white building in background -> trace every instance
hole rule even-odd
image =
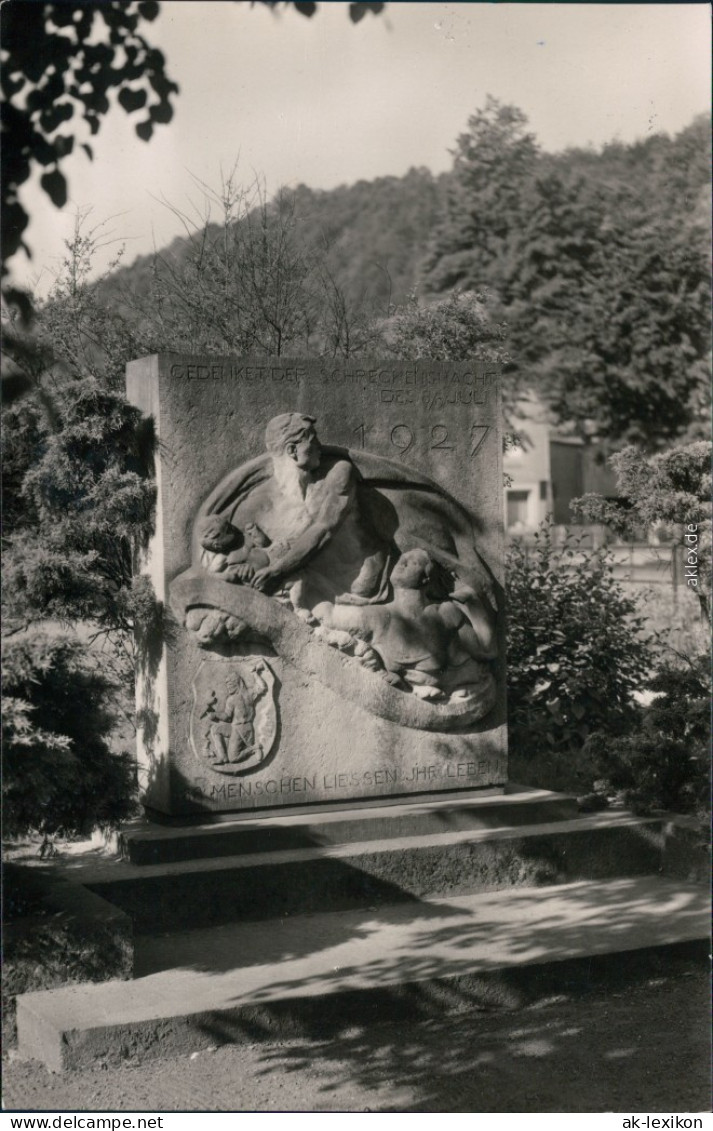
[[[563,434],[549,423],[543,406],[534,399],[522,405],[515,422],[520,443],[504,452],[504,472],[510,479],[505,491],[505,533],[512,536],[526,536],[533,533],[549,514],[557,526],[579,525],[582,521],[570,511],[571,500],[593,491],[611,499],[617,497],[616,477],[607,463],[609,453],[599,444],[586,444],[580,438]]]

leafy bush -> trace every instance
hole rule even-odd
[[[612,456],[610,462],[617,478],[618,500],[614,502],[596,494],[588,494],[572,502],[572,509],[580,514],[585,521],[605,524],[621,536],[633,541],[653,527],[666,534],[672,542],[672,558],[678,557],[683,570],[688,564],[697,566],[692,577],[686,569],[686,584],[698,597],[702,618],[709,620],[711,615],[711,459],[713,447],[710,441],[698,441],[677,446],[653,456],[631,445]]]
[[[581,551],[571,536],[559,547],[553,546],[551,528],[545,524],[535,536],[534,547],[517,542],[509,550],[507,564],[508,638],[508,691],[510,732],[513,745],[524,750],[579,750],[592,732],[619,734],[636,722],[636,708],[632,694],[646,682],[653,660],[653,638],[644,633],[645,618],[617,581],[605,550]]]
[[[504,349],[505,327],[491,318],[487,305],[487,296],[480,293],[455,291],[443,300],[425,305],[420,304],[416,294],[412,293],[405,304],[393,312],[381,325],[382,347],[386,353],[402,359],[415,360],[425,359],[446,361],[472,359],[498,363],[509,360]]]
[[[135,764],[127,753],[113,754],[108,741],[115,722],[114,698],[117,688],[92,662],[80,640],[34,632],[5,642],[2,669],[5,699],[2,727],[4,758],[3,791],[4,830],[7,835],[18,835],[34,829],[50,835],[60,831],[68,834],[85,833],[95,826],[114,826],[134,813]]]
[[[680,655],[675,663],[670,661],[663,663],[647,686],[658,695],[649,707],[640,714],[639,726],[630,734],[613,737],[600,733],[593,734],[585,746],[584,753],[592,760],[597,776],[604,779],[606,790],[620,792],[626,804],[642,814],[657,809],[700,813],[706,809],[709,795],[708,754],[709,747],[710,661],[709,655],[701,655],[692,661]]]

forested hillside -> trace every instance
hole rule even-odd
[[[632,144],[614,142],[601,149],[572,149],[555,155],[542,152],[521,111],[490,98],[455,143],[452,171],[437,178],[424,169],[322,192],[301,186],[270,201],[233,184],[216,187],[214,204],[225,207],[226,225],[212,223],[97,284],[99,299],[148,332],[148,343],[164,349],[167,333],[178,348],[350,354],[378,348],[383,321],[416,290],[421,304],[432,303],[456,290],[479,293],[494,323],[505,324],[511,386],[535,388],[557,418],[583,435],[638,440],[656,448],[680,436],[697,437],[706,430],[708,409],[710,268],[708,255],[710,204],[709,122],[702,116],[674,138],[658,134]],[[258,263],[258,228],[273,249]],[[254,329],[266,317],[272,328],[267,335]]]
[[[304,247],[320,257],[352,303],[367,302],[375,312],[386,315],[390,305],[401,304],[420,281],[420,269],[430,232],[438,216],[445,177],[436,178],[427,169],[411,169],[405,176],[380,178],[326,191],[314,190],[300,184],[291,195],[299,240]],[[123,267],[99,284],[99,293],[105,300],[114,299],[125,305],[127,288],[142,299],[150,295],[155,266],[154,256],[138,258],[130,267]],[[179,237],[158,254],[160,259],[175,265],[185,260],[189,253],[189,237]],[[221,226],[211,223],[205,233],[210,241],[220,238]]]

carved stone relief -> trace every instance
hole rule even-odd
[[[258,770],[268,759],[274,747],[278,730],[275,675],[269,665],[261,657],[248,656],[237,659],[211,658],[203,659],[193,682],[193,706],[190,719],[190,740],[193,751],[202,762],[220,774],[244,774]]]
[[[227,475],[204,503],[194,523],[193,568],[173,580],[171,601],[201,648],[224,654],[252,639],[263,642],[302,671],[375,714],[405,726],[438,731],[457,730],[485,717],[494,705],[497,601],[491,574],[476,548],[478,521],[434,481],[400,463],[366,453],[321,446],[312,417],[286,412],[268,422],[265,435],[267,453]],[[200,708],[197,690],[191,734],[195,752],[220,772],[243,772],[252,762],[248,700],[251,694],[201,684]],[[265,695],[254,698],[255,712]]]

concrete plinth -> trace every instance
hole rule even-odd
[[[508,785],[469,793],[423,795],[417,799],[403,799],[399,802],[377,801],[320,806],[306,806],[267,813],[257,818],[251,814],[224,816],[208,823],[180,824],[157,823],[155,819],[138,821],[123,827],[120,840],[122,855],[128,862],[137,865],[157,864],[289,849],[354,843],[388,838],[527,825],[576,817],[578,812],[575,798],[545,790]]]
[[[286,1033],[308,1034],[378,1020],[424,1017],[453,1010],[515,1006],[561,992],[584,992],[591,981],[655,975],[664,963],[707,954],[709,897],[707,887],[665,876],[667,869],[680,876],[686,866],[682,839],[674,819],[636,817],[624,811],[578,816],[572,797],[512,786],[512,791],[427,797],[392,803],[276,811],[258,820],[247,815],[184,828],[136,823],[123,831],[124,859],[60,861],[58,870],[128,915],[134,930],[134,981],[21,995],[17,1002],[20,1055],[41,1059],[54,1070],[184,1053],[224,1042],[262,1039]]]
[[[434,1016],[455,1010],[498,1006],[512,1008],[550,992],[560,978],[584,985],[616,955],[613,970],[651,961],[655,953],[696,955],[708,932],[708,895],[700,886],[643,878],[421,899],[404,906],[311,915],[144,940],[141,960],[145,973],[131,983],[115,982],[22,995],[18,1000],[18,1029],[21,1055],[41,1060],[54,1071],[139,1058],[184,1054],[221,1043],[268,1039],[286,1033],[323,1034],[325,1030],[378,1020]]]

